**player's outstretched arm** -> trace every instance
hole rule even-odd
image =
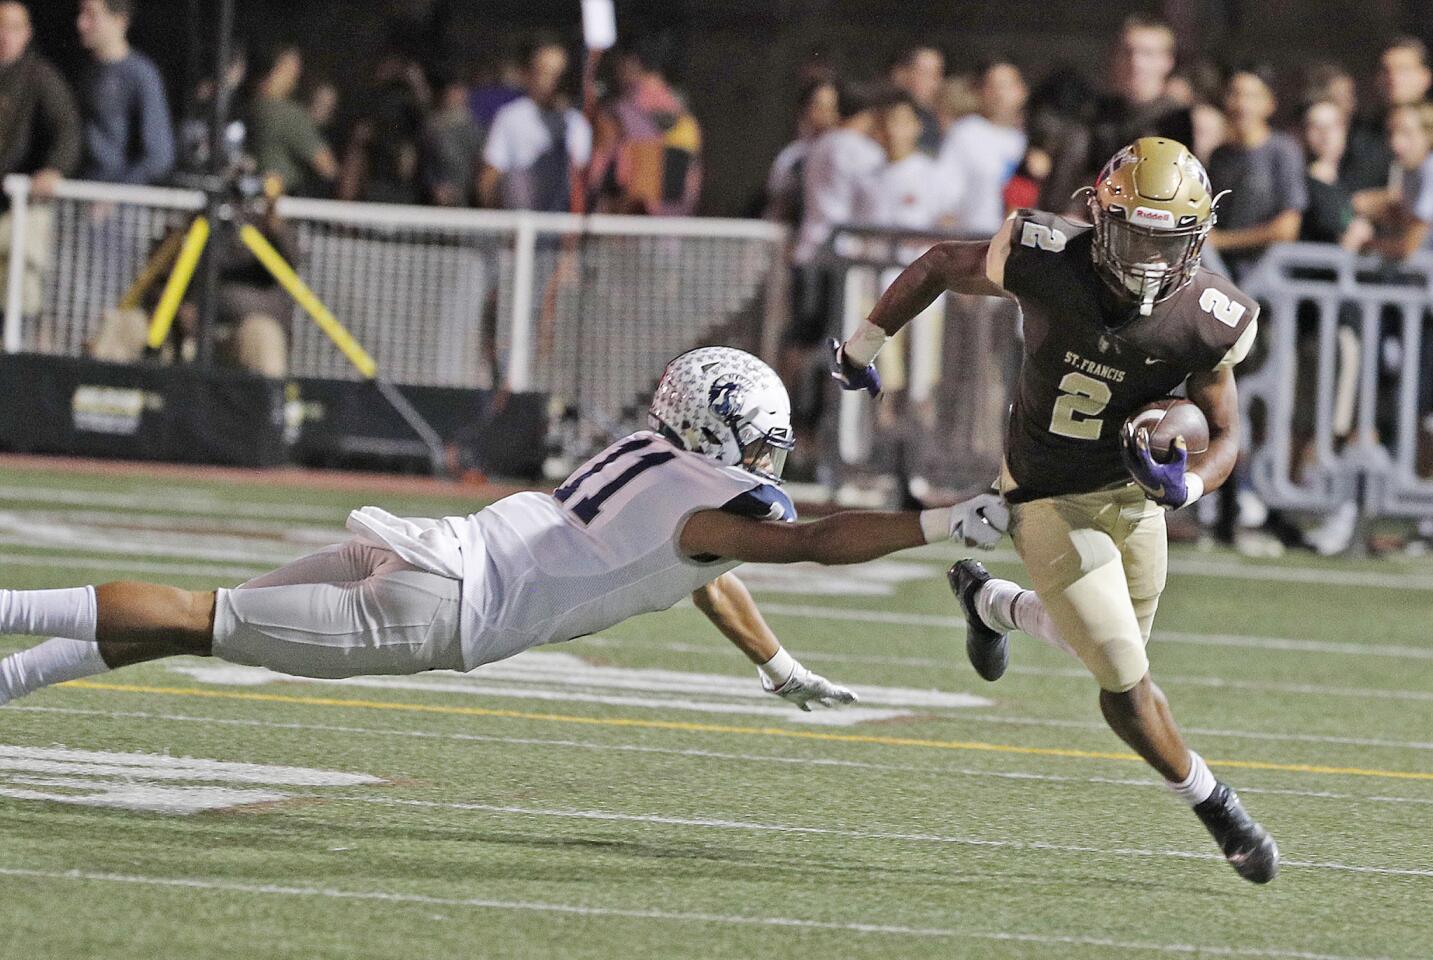
[[[718,510],[701,511],[690,518],[682,531],[680,547],[688,557],[711,556],[747,562],[785,563],[806,562],[836,565],[866,562],[905,549],[954,538],[968,546],[988,548],[994,545],[1008,528],[1008,509],[998,494],[985,493],[952,507],[915,512],[847,511],[812,522],[796,524],[776,521],[759,521]]]
[[[868,511],[839,513],[811,523],[788,523],[753,520],[717,510],[699,512],[688,520],[681,538],[682,551],[689,556],[714,556],[747,562],[790,563],[807,561],[831,565],[860,563],[927,543],[918,514]]]
[[[882,295],[869,316],[844,343],[830,341],[833,353],[833,377],[846,389],[866,389],[874,395],[881,389],[873,365],[874,358],[885,342],[947,291],[975,295],[1006,296],[1003,284],[1005,263],[1010,251],[1013,218],[1007,220],[993,238],[981,241],[948,241],[937,244],[903,270]]]
[[[711,621],[714,626],[755,664],[761,664],[771,659],[781,648],[781,644],[764,619],[745,585],[732,573],[728,572],[693,593],[692,600],[699,610]]]
[[[857,702],[858,697],[854,692],[808,670],[785,650],[767,624],[745,586],[736,576],[728,572],[692,594],[693,601],[715,626],[755,664],[764,689],[794,703],[803,710],[810,711],[810,703],[831,707]]]

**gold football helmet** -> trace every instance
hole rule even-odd
[[[1086,197],[1094,230],[1093,257],[1097,270],[1116,293],[1137,298],[1141,314],[1148,315],[1155,303],[1165,300],[1192,280],[1199,266],[1203,243],[1216,221],[1215,207],[1220,197],[1214,196],[1204,166],[1184,145],[1166,138],[1144,137],[1121,149],[1107,162]]]

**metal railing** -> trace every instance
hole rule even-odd
[[[765,222],[449,210],[283,198],[276,212],[294,233],[298,273],[372,354],[383,376],[400,384],[543,390],[582,412],[595,431],[622,429],[641,408],[665,360],[704,341],[739,344],[774,359],[786,318],[784,228]],[[1258,347],[1238,375],[1254,486],[1271,506],[1327,513],[1353,501],[1368,516],[1433,517],[1433,252],[1392,265],[1320,245],[1287,245],[1270,251],[1243,284],[1264,305]],[[26,177],[5,180],[11,202],[3,342],[4,350],[82,356],[107,312],[126,298],[158,248],[205,206],[199,192],[65,181],[52,199],[33,200]],[[832,449],[845,469],[893,470],[891,437],[907,457],[912,436],[920,451],[900,467],[957,486],[978,483],[998,466],[1009,391],[1018,362],[1018,310],[1007,301],[949,295],[916,324],[903,350],[904,397],[894,403],[898,418],[844,395],[832,423]],[[833,331],[852,329],[896,272],[942,236],[844,228],[834,234],[826,265],[836,273]],[[297,314],[291,320],[290,371],[297,376],[358,377],[317,329]]]
[[[713,339],[773,355],[784,321],[785,228],[767,222],[464,210],[280,198],[275,212],[294,236],[298,274],[377,361],[380,375],[397,384],[543,390],[596,423],[619,423],[650,389],[667,358]],[[4,182],[11,201],[9,266],[3,341],[5,350],[81,356],[103,323],[105,313],[123,300],[162,243],[204,207],[204,195],[194,191],[63,181],[52,198],[32,198],[28,177],[10,176]],[[300,377],[353,378],[359,376],[314,326],[297,313],[290,318],[289,373]]]
[[[1317,244],[1291,244],[1271,249],[1241,285],[1263,304],[1255,353],[1238,370],[1240,405],[1253,488],[1271,507],[1325,514],[1353,502],[1363,516],[1433,517],[1433,252],[1422,252],[1396,265]],[[1018,366],[1018,309],[1009,301],[947,294],[914,327],[947,317],[942,334],[892,346],[907,353],[907,367],[944,370],[934,383],[910,382],[911,393],[935,395],[941,412],[932,424],[907,415],[885,421],[863,398],[843,395],[837,417],[837,456],[845,468],[891,468],[883,435],[916,436],[927,452],[922,459],[932,472],[958,487],[978,481],[998,464],[1014,371]],[[898,270],[945,236],[842,227],[834,233],[826,262],[836,277],[833,330],[851,332]],[[922,352],[937,354],[937,362],[922,362]]]
[[[1429,354],[1428,326],[1433,320],[1433,253],[1421,252],[1401,263],[1390,263],[1322,245],[1296,244],[1271,249],[1246,279],[1242,288],[1262,302],[1260,344],[1263,362],[1239,377],[1241,411],[1258,441],[1250,451],[1254,487],[1271,506],[1326,512],[1352,500],[1365,516],[1433,517],[1433,432],[1427,423],[1433,391],[1433,354]]]

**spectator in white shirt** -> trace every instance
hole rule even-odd
[[[800,96],[796,139],[778,153],[769,171],[766,187],[765,218],[794,225],[801,221],[803,174],[806,156],[811,144],[823,134],[835,127],[839,121],[836,84],[832,80],[819,79],[805,85]]]
[[[814,430],[821,416],[830,379],[818,347],[834,332],[833,308],[836,302],[834,277],[819,258],[835,227],[853,222],[856,199],[862,184],[885,163],[885,153],[875,138],[879,106],[892,95],[885,87],[838,85],[837,107],[840,124],[815,139],[808,149],[804,163],[802,196],[803,214],[792,255],[792,321],[785,332],[778,368],[784,382],[792,386],[793,422],[797,430]]]
[[[560,87],[568,68],[568,53],[556,37],[540,36],[530,43],[525,62],[524,81],[525,95],[503,106],[495,115],[484,147],[484,168],[480,181],[480,195],[487,206],[555,212],[571,211],[574,173],[587,165],[592,153],[592,128],[580,112],[569,107]]]
[[[888,161],[861,186],[856,206],[856,219],[860,224],[902,230],[933,231],[947,226],[952,218],[947,182],[937,161],[918,150],[922,126],[914,101],[903,95],[881,110],[880,133]],[[879,358],[879,369],[886,391],[901,401],[882,405],[876,420],[883,427],[892,427],[910,402],[929,427],[934,410],[930,402],[940,376],[944,323],[943,298],[901,331]],[[885,283],[893,279],[895,271],[886,272]]]
[[[940,151],[942,131],[936,107],[945,73],[945,56],[939,49],[928,45],[915,45],[901,50],[888,64],[888,79],[892,86],[911,96],[923,127],[917,147],[923,152],[934,157]]]
[[[821,136],[811,145],[805,161],[803,190],[804,212],[793,260],[798,264],[811,263],[829,238],[835,226],[852,222],[856,197],[861,184],[883,166],[886,158],[880,144],[874,139],[879,109],[890,96],[884,89],[842,85],[838,91],[839,126]]]
[[[937,161],[919,151],[918,146],[922,131],[922,123],[914,102],[909,96],[904,94],[881,110],[880,133],[888,161],[859,185],[853,219],[860,224],[913,230],[930,230],[949,220],[951,212],[950,197]]]
[[[992,235],[1000,228],[1006,214],[1003,193],[1006,184],[1019,166],[1026,152],[1027,139],[1024,127],[1024,112],[1028,91],[1020,70],[1009,61],[995,60],[984,65],[977,75],[981,112],[962,118],[951,126],[941,151],[940,162],[954,198],[956,227],[961,233],[984,236]]]

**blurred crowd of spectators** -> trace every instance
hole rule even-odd
[[[1310,63],[1282,78],[1262,63],[1218,64],[1182,55],[1168,23],[1138,14],[1123,21],[1098,82],[1064,66],[1045,71],[1031,90],[1021,63],[1001,56],[953,73],[941,49],[924,43],[899,51],[876,80],[837,75],[819,55],[802,66],[795,139],[776,156],[765,183],[763,214],[792,227],[793,307],[782,374],[798,395],[816,345],[833,330],[831,276],[822,258],[835,228],[846,225],[983,237],[995,232],[1010,209],[1029,206],[1084,215],[1077,193],[1120,146],[1145,135],[1182,140],[1205,162],[1220,203],[1205,258],[1238,281],[1270,245],[1302,239],[1399,260],[1433,245],[1433,77],[1425,44],[1415,37],[1393,37],[1381,49],[1373,77],[1357,77],[1335,62]],[[277,193],[373,202],[670,216],[694,213],[702,186],[703,132],[683,94],[667,80],[662,42],[630,42],[603,59],[577,60],[561,36],[540,33],[485,70],[443,70],[396,51],[378,60],[361,88],[344,88],[307,70],[297,45],[268,45],[237,51],[219,77],[201,81],[173,111],[157,66],[126,39],[140,0],[80,0],[74,30],[89,58],[77,75],[66,78],[34,49],[30,13],[20,0],[0,0],[0,174],[29,173],[35,194],[46,197],[64,177],[128,184],[163,184],[214,171],[258,175]],[[232,237],[220,237],[222,327],[231,330],[239,365],[272,376],[283,375],[287,334],[282,293]],[[142,345],[143,313],[126,326],[106,319],[105,331],[130,330],[113,359],[131,357]],[[285,254],[293,243],[269,209],[260,226]],[[42,249],[25,281],[24,310],[37,301]],[[217,113],[230,117],[220,137],[212,134]],[[1433,420],[1424,429],[1433,473]],[[1433,409],[1433,387],[1426,388],[1419,410]],[[12,232],[0,220],[0,256]]]
[[[796,263],[810,262],[838,222],[988,235],[1014,205],[1068,210],[1071,196],[1119,146],[1140,135],[1161,134],[1186,142],[1207,163],[1216,191],[1228,190],[1211,244],[1235,274],[1268,244],[1297,238],[1401,256],[1426,244],[1433,215],[1433,176],[1425,176],[1433,146],[1427,50],[1417,38],[1394,38],[1381,53],[1371,102],[1359,104],[1359,80],[1335,63],[1312,63],[1296,78],[1280,78],[1254,62],[1226,68],[1180,57],[1173,30],[1157,18],[1126,19],[1110,54],[1108,84],[1096,88],[1074,70],[1057,69],[1030,92],[1020,64],[999,57],[953,75],[941,50],[922,44],[900,51],[877,82],[852,82],[829,71],[818,56],[803,68],[796,139],[775,158],[767,183],[766,214],[794,225]],[[209,121],[219,82],[240,126],[232,140],[254,172],[279,179],[284,193],[382,202],[661,214],[691,213],[701,189],[702,131],[684,98],[664,77],[662,44],[638,42],[615,51],[607,96],[598,98],[592,63],[577,63],[556,35],[533,35],[520,51],[479,75],[431,70],[396,52],[376,63],[365,90],[341,90],[323,76],[308,75],[299,46],[265,46],[236,55],[220,81],[205,80],[172,112],[158,68],[126,40],[138,0],[82,0],[75,29],[90,61],[69,83],[34,49],[27,7],[17,0],[0,0],[0,173],[30,173],[42,195],[62,176],[123,183],[165,183],[178,172],[210,168]]]
[[[1071,197],[1119,147],[1140,136],[1163,135],[1185,142],[1206,163],[1215,192],[1225,192],[1207,251],[1237,278],[1269,244],[1298,240],[1325,242],[1400,258],[1433,242],[1433,109],[1427,48],[1416,37],[1395,37],[1381,50],[1370,102],[1359,103],[1360,80],[1335,63],[1313,63],[1295,77],[1278,78],[1267,65],[1252,62],[1223,66],[1179,57],[1174,30],[1158,19],[1135,15],[1124,22],[1110,56],[1107,86],[1093,86],[1072,70],[1056,70],[1030,92],[1020,64],[999,57],[949,76],[944,55],[934,46],[912,46],[893,59],[880,82],[852,82],[812,62],[800,98],[796,139],[775,158],[767,182],[767,216],[792,224],[796,232],[793,261],[810,263],[838,223],[990,236],[1010,209],[1025,206],[1080,213],[1082,205]]]
[[[1318,61],[1280,78],[1262,62],[1219,64],[1181,57],[1174,30],[1160,19],[1137,15],[1123,21],[1107,60],[1109,73],[1096,84],[1066,68],[1048,73],[1030,90],[1020,63],[998,57],[952,75],[939,48],[920,44],[899,52],[876,82],[839,76],[814,59],[805,71],[795,139],[775,157],[767,179],[765,215],[792,226],[792,318],[781,362],[799,420],[811,430],[824,414],[824,392],[802,385],[819,383],[825,365],[817,346],[837,332],[840,272],[831,268],[828,243],[839,226],[987,237],[1018,207],[1036,207],[1086,218],[1080,188],[1090,185],[1103,164],[1122,146],[1141,136],[1166,136],[1186,143],[1205,164],[1219,201],[1217,223],[1205,247],[1205,263],[1240,282],[1271,245],[1302,240],[1382,256],[1395,276],[1396,262],[1433,245],[1433,76],[1425,43],[1411,36],[1393,37],[1381,48],[1372,77],[1356,77],[1339,64]],[[1272,529],[1279,540],[1336,553],[1352,537],[1354,504],[1307,537],[1261,507],[1241,476],[1225,488],[1231,499],[1220,515],[1221,533],[1233,540],[1232,524]],[[1425,349],[1419,402],[1419,473],[1433,475],[1433,349]],[[1335,428],[1340,443],[1352,436],[1353,376],[1340,380]],[[1336,363],[1341,371],[1357,370],[1357,339],[1343,305]],[[1301,309],[1301,362],[1310,369],[1318,338]],[[1380,348],[1391,358],[1401,349],[1396,338],[1385,338]],[[1383,411],[1376,424],[1384,438],[1394,434]],[[936,343],[903,346],[900,351],[941,350]],[[903,402],[897,392],[885,408]]]
[[[392,53],[375,64],[365,90],[342,90],[322,76],[307,75],[299,45],[268,45],[237,53],[219,81],[204,79],[173,112],[158,68],[126,39],[139,0],[82,0],[75,25],[81,43],[91,56],[82,73],[68,81],[32,47],[29,10],[18,0],[0,1],[0,174],[31,173],[37,195],[46,195],[63,176],[130,184],[158,184],[212,169],[211,119],[220,82],[234,122],[225,133],[225,165],[275,180],[284,194],[379,202],[678,215],[694,212],[701,184],[701,129],[662,73],[660,44],[636,43],[615,52],[610,96],[598,98],[590,61],[583,74],[584,103],[571,100],[574,67],[566,44],[554,35],[535,35],[517,52],[481,76],[427,69],[411,57]]]

